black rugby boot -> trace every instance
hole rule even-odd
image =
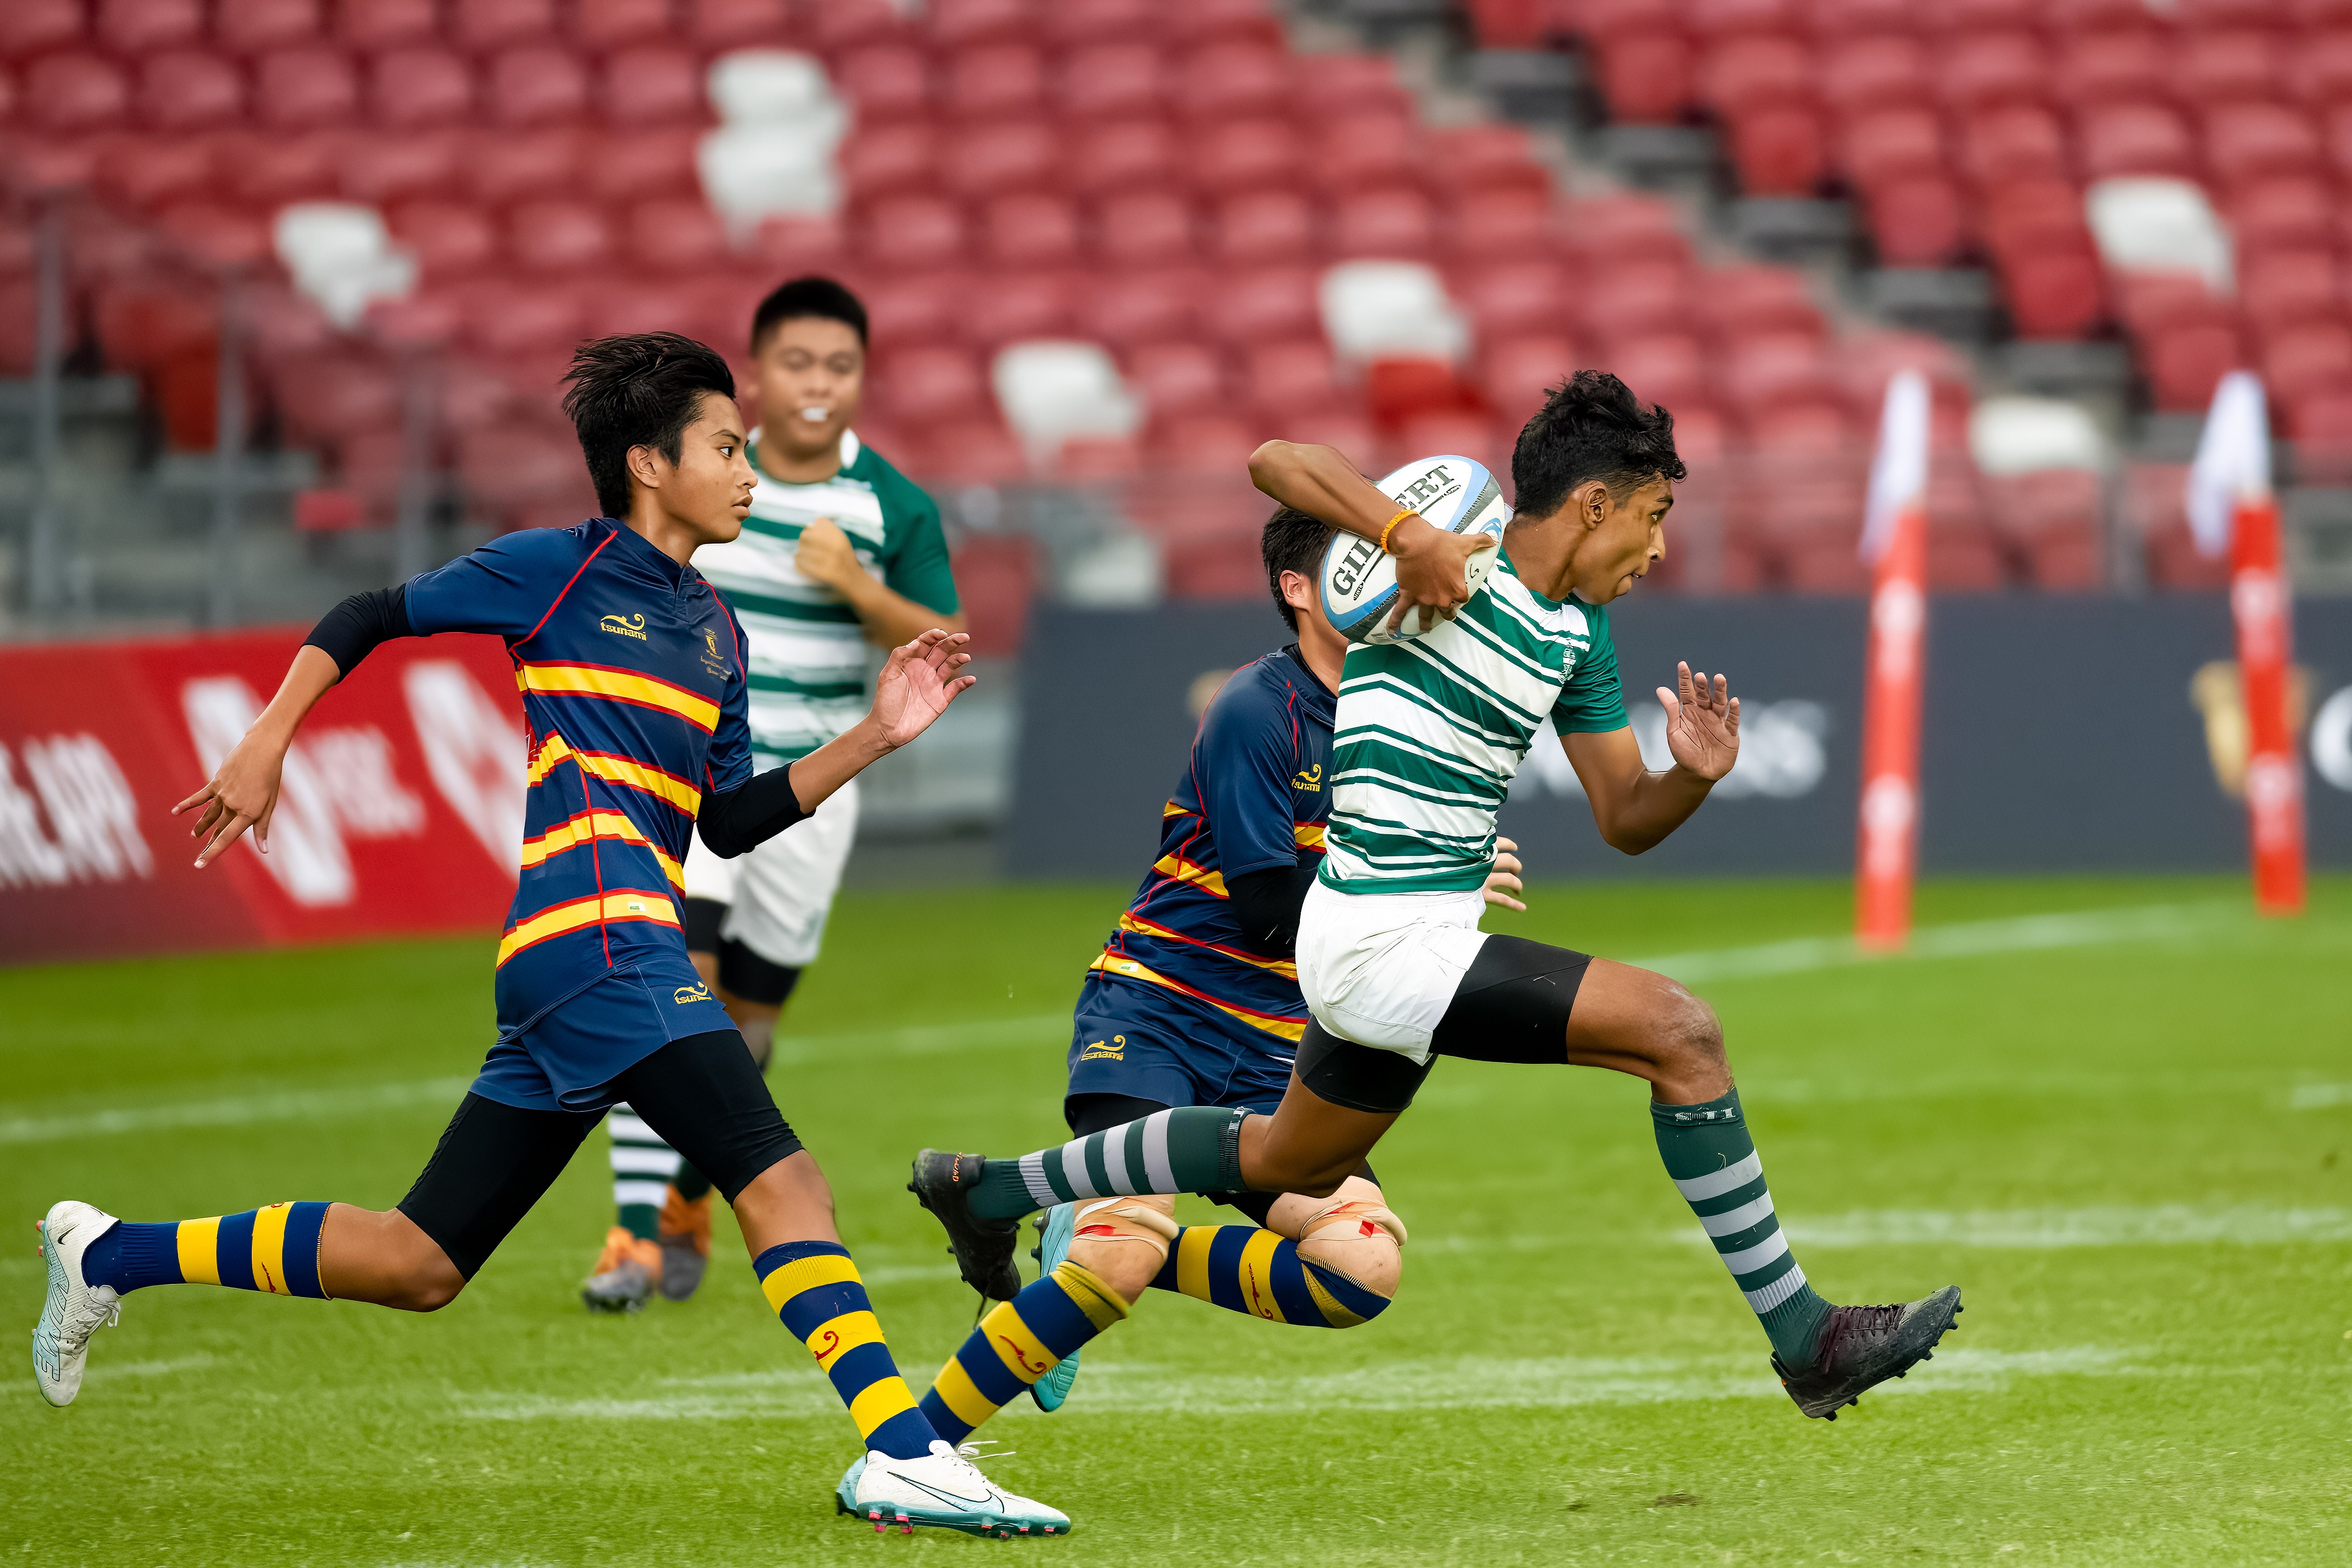
[[[1858,1403],[1859,1394],[1883,1381],[1904,1376],[1911,1367],[1929,1358],[1961,1310],[1959,1288],[1953,1286],[1906,1305],[1833,1307],[1809,1366],[1793,1370],[1776,1354],[1770,1364],[1804,1415],[1834,1420],[1840,1407]]]
[[[943,1225],[963,1281],[989,1299],[1009,1302],[1023,1288],[1015,1258],[1019,1226],[1017,1219],[984,1220],[970,1214],[966,1195],[980,1182],[983,1161],[980,1155],[925,1149],[916,1158],[908,1189]]]

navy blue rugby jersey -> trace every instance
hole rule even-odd
[[[572,528],[519,531],[409,582],[404,603],[415,633],[478,632],[502,637],[513,661],[529,729],[528,795],[518,889],[498,952],[496,991],[501,1036],[510,1036],[609,973],[661,958],[687,963],[677,901],[683,895],[682,865],[704,793],[740,788],[752,774],[741,630],[731,612],[702,578],[614,519],[595,518]]]
[[[1335,699],[1305,666],[1293,645],[1234,672],[1210,704],[1196,734],[1188,767],[1164,810],[1160,852],[1088,977],[1118,989],[1141,985],[1190,999],[1199,1016],[1248,1044],[1287,1058],[1309,1019],[1292,961],[1261,956],[1240,945],[1240,928],[1229,908],[1228,879],[1254,871],[1319,860],[1324,852]]]

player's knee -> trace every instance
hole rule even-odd
[[[1677,984],[1664,982],[1664,994],[1654,1013],[1654,1056],[1664,1065],[1688,1069],[1719,1068],[1725,1061],[1724,1035],[1715,1009]]]
[[[1357,1319],[1369,1321],[1394,1298],[1402,1283],[1402,1248],[1408,1234],[1402,1219],[1387,1207],[1377,1185],[1352,1173],[1323,1201],[1311,1201],[1302,1194],[1286,1194],[1268,1214],[1268,1226],[1293,1237],[1301,1260],[1326,1276],[1335,1275],[1356,1289],[1348,1295]]]
[[[425,1313],[436,1311],[454,1301],[466,1287],[467,1279],[437,1247],[429,1247],[406,1261],[392,1294],[383,1303],[398,1310]]]
[[[1088,1203],[1081,1206],[1068,1259],[1087,1269],[1130,1303],[1139,1300],[1160,1272],[1178,1228],[1172,1217],[1173,1199],[1160,1196],[1140,1196]]]

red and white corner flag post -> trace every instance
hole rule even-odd
[[[1873,567],[1863,733],[1863,772],[1857,845],[1856,942],[1866,950],[1896,951],[1904,945],[1909,930],[1917,836],[1919,754],[1926,618],[1926,500],[1929,436],[1929,391],[1917,372],[1905,371],[1895,375],[1886,391],[1861,543],[1862,555]]]
[[[2189,521],[2200,552],[2231,557],[2231,597],[2248,742],[2245,780],[2254,889],[2258,911],[2267,915],[2298,915],[2305,904],[2305,835],[2301,769],[2290,721],[2292,637],[2279,508],[2271,484],[2268,422],[2262,384],[2253,374],[2239,370],[2225,376],[2217,389],[2189,478],[2186,500]]]

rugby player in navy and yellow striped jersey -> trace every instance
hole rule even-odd
[[[1298,640],[1233,673],[1206,708],[1183,773],[1162,813],[1161,851],[1084,980],[1069,1050],[1065,1119],[1080,1137],[1181,1106],[1243,1108],[1266,1114],[1281,1102],[1309,1016],[1292,954],[1301,904],[1322,863],[1331,773],[1334,698],[1348,645],[1321,613],[1315,574],[1332,531],[1315,518],[1285,507],[1264,528],[1261,549],[1275,605]],[[958,1442],[1024,1388],[1048,1410],[1066,1398],[1083,1343],[1125,1317],[1149,1287],[1175,1291],[1269,1321],[1349,1328],[1381,1314],[1399,1289],[1405,1226],[1387,1206],[1370,1164],[1360,1165],[1327,1196],[1230,1191],[1210,1194],[1247,1215],[1251,1225],[1177,1226],[1171,1197],[1150,1195],[1057,1205],[1042,1223],[1041,1278],[1024,1290],[1009,1265],[969,1282],[1001,1300],[940,1373],[922,1407],[937,1430]],[[1486,889],[1488,900],[1517,909],[1517,863],[1507,840]]]
[[[753,774],[742,632],[689,561],[698,545],[736,536],[753,489],[730,371],[713,350],[669,333],[602,340],[575,353],[566,401],[605,515],[570,529],[514,533],[395,589],[355,596],[320,623],[267,710],[205,785],[177,809],[194,811],[202,869],[251,827],[264,850],[285,754],[310,708],[383,639],[462,630],[499,636],[512,660],[529,731],[528,795],[518,891],[495,957],[499,1038],[414,1188],[389,1212],[324,1203],[278,1204],[223,1218],[130,1225],[77,1200],[58,1203],[39,1226],[50,1291],[33,1341],[40,1392],[61,1406],[79,1392],[89,1333],[119,1314],[121,1295],[153,1285],[195,1283],[432,1311],[455,1298],[552,1181],[608,1107],[624,1100],[702,1170],[734,1207],[769,1305],[816,1359],[856,1422],[867,1454],[850,1505],[875,1522],[929,1523],[982,1534],[1066,1531],[1066,1517],[995,1488],[934,1431],[898,1374],[835,1220],[825,1179],[782,1119],[740,1035],[689,963],[677,910],[689,833],[717,856],[735,857],[798,822],[876,758],[917,737],[969,684],[961,636],[934,629],[891,651],[866,718],[786,768]]]

